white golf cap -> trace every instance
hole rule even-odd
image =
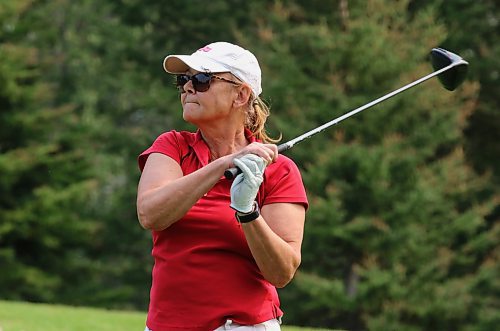
[[[163,63],[165,71],[172,74],[182,74],[191,68],[197,71],[216,73],[229,72],[242,81],[249,84],[256,97],[262,93],[261,82],[261,70],[258,62],[255,56],[249,51],[239,46],[226,42],[216,42],[199,49],[191,55],[170,55],[165,58]]]

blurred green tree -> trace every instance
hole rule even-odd
[[[29,27],[24,18],[33,6],[32,1],[4,1],[0,6],[0,38],[1,42],[0,89],[1,118],[0,143],[0,241],[0,298],[52,302],[59,301],[64,290],[82,285],[72,276],[79,275],[86,278],[94,271],[88,252],[101,225],[84,206],[91,197],[97,186],[93,164],[92,143],[87,133],[90,125],[82,125],[80,116],[75,113],[75,105],[67,101],[55,104],[57,93],[51,81],[45,79],[47,65],[40,49],[30,40],[37,37],[28,33]]]
[[[471,60],[471,77],[458,91],[449,94],[434,80],[358,115],[287,152],[301,168],[311,204],[307,217],[302,266],[294,282],[281,291],[286,323],[358,330],[491,330],[499,323],[498,240],[498,193],[494,178],[476,174],[496,167],[493,156],[471,147],[488,142],[488,152],[499,146],[474,124],[478,111],[494,115],[486,123],[495,128],[495,75],[485,76],[497,61],[491,15],[495,8],[491,1],[475,2],[468,12],[464,2],[430,2],[373,0],[357,2],[342,0],[211,1],[209,6],[201,0],[103,2],[95,0],[20,1],[7,0],[0,3],[0,171],[0,267],[0,294],[2,298],[114,307],[146,309],[150,278],[150,234],[139,227],[135,212],[135,194],[139,173],[135,159],[163,130],[192,128],[181,120],[178,95],[170,76],[163,73],[162,60],[166,54],[191,52],[203,44],[219,40],[234,42],[252,50],[258,56],[263,72],[264,99],[271,105],[270,130],[275,137],[281,132],[285,141],[430,72],[428,53],[433,46],[446,46]],[[470,32],[454,33],[465,25]],[[473,46],[458,47],[463,41]]]
[[[476,110],[472,113],[465,128],[466,140],[466,155],[477,171],[482,173],[487,172],[492,172],[492,184],[498,186],[500,178],[500,165],[498,161],[500,154],[500,114],[498,113],[500,77],[500,51],[499,32],[500,10],[498,1],[490,0],[484,0],[472,2],[465,0],[458,0],[454,1],[411,1],[410,6],[410,11],[417,11],[428,6],[436,7],[438,20],[444,24],[448,32],[447,37],[442,42],[442,46],[456,51],[470,59],[469,79],[479,81],[479,93],[477,101]]]

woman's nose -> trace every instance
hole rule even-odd
[[[188,81],[183,87],[184,91],[191,94],[195,93],[195,91],[192,80],[188,80]]]

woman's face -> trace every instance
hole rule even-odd
[[[184,120],[197,126],[206,125],[213,121],[217,121],[226,120],[231,111],[233,102],[238,93],[236,85],[217,79],[212,79],[208,90],[204,92],[199,92],[194,89],[192,81],[188,81],[184,86],[184,92],[180,96],[183,109],[183,116]],[[228,73],[218,73],[217,76],[233,80],[235,79]],[[193,70],[189,70],[186,74],[190,76],[199,73]]]

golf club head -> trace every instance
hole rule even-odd
[[[448,90],[452,91],[456,89],[464,80],[466,76],[468,67],[468,63],[459,56],[442,48],[433,48],[430,54],[431,58],[431,62],[435,72],[452,64],[455,65],[437,76],[443,86]]]

